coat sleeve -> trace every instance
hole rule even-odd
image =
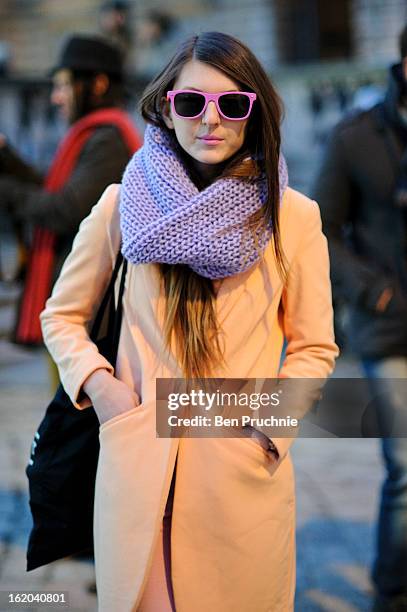
[[[330,268],[327,241],[322,231],[320,213],[317,203],[308,201],[308,209],[302,232],[302,238],[289,269],[285,286],[282,295],[282,305],[283,326],[286,343],[285,358],[279,372],[280,378],[326,378],[332,371],[339,351],[334,339],[332,296],[330,278]]]
[[[111,185],[106,190],[87,218],[82,221],[71,251],[64,264],[59,277],[40,317],[45,344],[58,368],[62,384],[71,400],[77,408],[81,409],[91,405],[88,398],[78,401],[83,382],[95,369],[104,368],[113,373],[114,368],[99,352],[97,347],[90,339],[88,329],[95,316],[112,274],[113,267],[120,244],[119,214],[117,205],[119,189],[118,185]]]
[[[7,143],[3,146],[0,146],[0,176],[8,175],[16,178],[23,182],[33,183],[38,185],[42,185],[44,178],[40,171],[26,161]]]
[[[339,351],[334,339],[332,301],[327,240],[322,232],[319,208],[316,203],[306,199],[306,214],[302,220],[302,238],[291,263],[282,296],[280,311],[286,343],[285,356],[279,372],[279,379],[297,379],[297,381],[287,381],[288,398],[293,399],[294,403],[288,407],[300,416],[310,408],[318,394],[323,382],[333,370],[335,361]],[[294,438],[272,438],[273,442],[277,447],[280,457],[284,457]]]
[[[364,134],[354,125],[349,126],[340,124],[331,136],[312,190],[312,195],[318,202],[321,209],[323,228],[328,240],[331,263],[331,277],[335,296],[357,305],[361,305],[373,310],[380,295],[385,288],[392,284],[392,279],[351,247],[349,239],[353,226],[353,219],[357,217],[358,195],[358,187],[353,177],[352,161],[352,139],[363,138]]]
[[[77,231],[80,223],[89,213],[93,205],[109,184],[120,182],[125,168],[130,156],[125,144],[116,128],[109,126],[103,126],[95,130],[85,145],[80,155],[75,168],[68,180],[61,189],[55,192],[49,192],[33,182],[27,182],[13,176],[4,175],[0,177],[0,207],[6,207],[11,216],[15,219],[23,222],[28,222],[55,232],[59,236],[73,236]]]

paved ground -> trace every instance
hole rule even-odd
[[[31,522],[28,506],[26,477],[24,472],[29,456],[31,440],[49,399],[46,377],[47,375],[43,352],[28,352],[1,341],[0,346],[0,417],[1,421],[0,442],[0,590],[13,590],[46,589],[69,591],[71,609],[89,612],[96,609],[95,598],[86,592],[86,585],[93,579],[93,569],[91,565],[72,561],[55,563],[29,573],[25,572],[25,549]],[[0,607],[1,612],[9,612],[7,608]]]
[[[368,567],[372,557],[373,526],[379,483],[382,472],[375,440],[302,439],[295,442],[293,455],[296,466],[298,498],[298,580],[296,612],[349,612],[369,610],[371,595],[368,577]],[[0,590],[45,589],[70,591],[70,610],[93,612],[96,608],[95,597],[87,592],[87,586],[93,579],[93,567],[89,564],[71,561],[57,562],[27,574],[25,570],[25,548],[30,525],[25,472],[32,436],[42,416],[49,394],[47,386],[47,371],[43,352],[25,350],[10,344],[3,338],[0,344]],[[0,336],[11,322],[10,292],[0,286]],[[337,374],[358,376],[358,372],[351,360],[344,360],[338,365]],[[10,612],[8,608],[0,606],[0,612]]]

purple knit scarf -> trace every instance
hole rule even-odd
[[[265,180],[248,182],[235,178],[219,179],[200,192],[188,175],[183,164],[175,150],[172,138],[165,130],[149,125],[145,133],[144,145],[131,159],[124,174],[120,195],[120,211],[122,238],[122,250],[124,257],[134,264],[157,262],[172,264],[186,264],[198,274],[211,279],[227,277],[246,271],[259,259],[272,235],[272,228],[262,232],[257,236],[258,249],[246,225],[249,217],[262,206],[266,196]],[[279,163],[280,202],[288,183],[288,175],[285,160],[281,155]]]

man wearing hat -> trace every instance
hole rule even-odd
[[[26,279],[15,332],[15,341],[32,345],[41,344],[42,340],[38,317],[50,293],[52,285],[69,250],[80,223],[89,213],[108,184],[121,182],[123,171],[130,157],[141,144],[141,139],[130,118],[120,107],[123,101],[123,63],[120,51],[99,37],[72,36],[63,48],[59,62],[53,70],[53,85],[51,100],[59,109],[61,115],[71,126],[60,144],[50,168],[45,178],[28,165],[0,137],[0,208],[6,208],[15,221],[31,224],[35,229],[29,255]]]

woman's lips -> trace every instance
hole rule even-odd
[[[210,136],[202,136],[204,137],[199,137],[199,140],[203,142],[208,145],[215,145],[223,141],[223,139],[221,138]]]

